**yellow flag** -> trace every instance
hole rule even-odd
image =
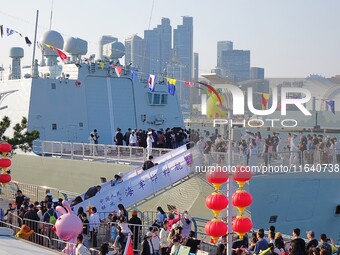
[[[104,67],[105,63],[101,61],[100,60],[99,64],[102,70],[104,69]]]

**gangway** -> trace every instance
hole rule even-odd
[[[145,171],[138,167],[128,172],[123,175],[123,182],[111,187],[111,180],[101,185],[101,191],[94,196],[74,206],[72,210],[77,211],[80,206],[86,209],[89,207],[96,207],[98,212],[106,212],[116,210],[119,203],[127,207],[140,205],[165,192],[167,189],[175,187],[187,180],[193,175],[195,174],[195,165],[201,164],[201,155],[197,148],[187,149],[186,144],[164,155],[155,159],[155,163],[158,163],[154,167]],[[84,199],[84,193],[80,196]]]

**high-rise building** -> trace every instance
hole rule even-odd
[[[178,61],[183,67],[183,74],[182,79],[185,81],[191,81],[193,77],[193,18],[191,17],[183,16],[183,25],[178,25],[176,29],[174,29],[174,40],[173,47],[177,54]],[[184,99],[179,102],[182,104],[189,103],[189,98],[190,88],[183,86],[183,90],[181,93],[181,98]]]
[[[140,69],[143,65],[144,44],[144,40],[140,37],[136,35],[133,35],[125,40],[125,65],[127,65],[131,64],[131,66],[140,70]]]
[[[222,55],[222,51],[229,51],[233,50],[233,42],[231,41],[218,41],[217,44],[217,67],[220,67],[221,65]]]
[[[221,67],[226,70],[227,76],[232,80],[236,82],[248,80],[250,79],[250,51],[248,50],[227,50],[222,52]]]
[[[250,72],[250,79],[254,80],[255,79],[264,79],[264,68],[255,67],[251,67]]]
[[[102,59],[103,57],[103,45],[109,43],[110,43],[118,41],[118,38],[108,35],[103,35],[100,40],[99,43],[99,59]]]
[[[169,18],[162,18],[161,24],[152,30],[145,30],[144,35],[145,51],[143,55],[143,71],[147,73],[162,73],[166,70],[167,65],[171,60],[171,50],[172,30]]]
[[[194,53],[194,66],[193,77],[193,81],[196,82],[199,80],[199,53]],[[191,88],[190,91],[190,104],[196,104],[200,102],[200,99],[199,94],[200,90]]]

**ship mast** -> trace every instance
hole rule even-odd
[[[34,40],[33,50],[32,65],[32,77],[34,72],[33,69],[34,71],[35,59],[35,53],[37,42],[37,28],[38,24],[39,10],[37,10],[36,17],[35,31]]]

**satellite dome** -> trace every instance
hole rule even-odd
[[[110,59],[117,59],[122,58],[125,54],[125,47],[123,43],[119,42],[112,42],[114,43],[110,43],[103,45],[103,55],[109,58]]]
[[[84,40],[79,38],[70,37],[66,42],[64,49],[64,50],[72,55],[87,55],[88,45],[87,41]]]
[[[44,49],[44,55],[46,56],[53,55],[51,56],[56,56],[58,55],[57,51],[54,50],[54,51],[47,47],[46,44],[47,44],[59,49],[63,49],[64,41],[63,37],[62,36],[59,32],[51,30],[46,32],[45,32],[41,38],[40,37],[40,41]]]
[[[19,47],[14,47],[10,48],[10,50],[9,57],[12,58],[20,58],[24,57],[24,52],[23,48]]]

